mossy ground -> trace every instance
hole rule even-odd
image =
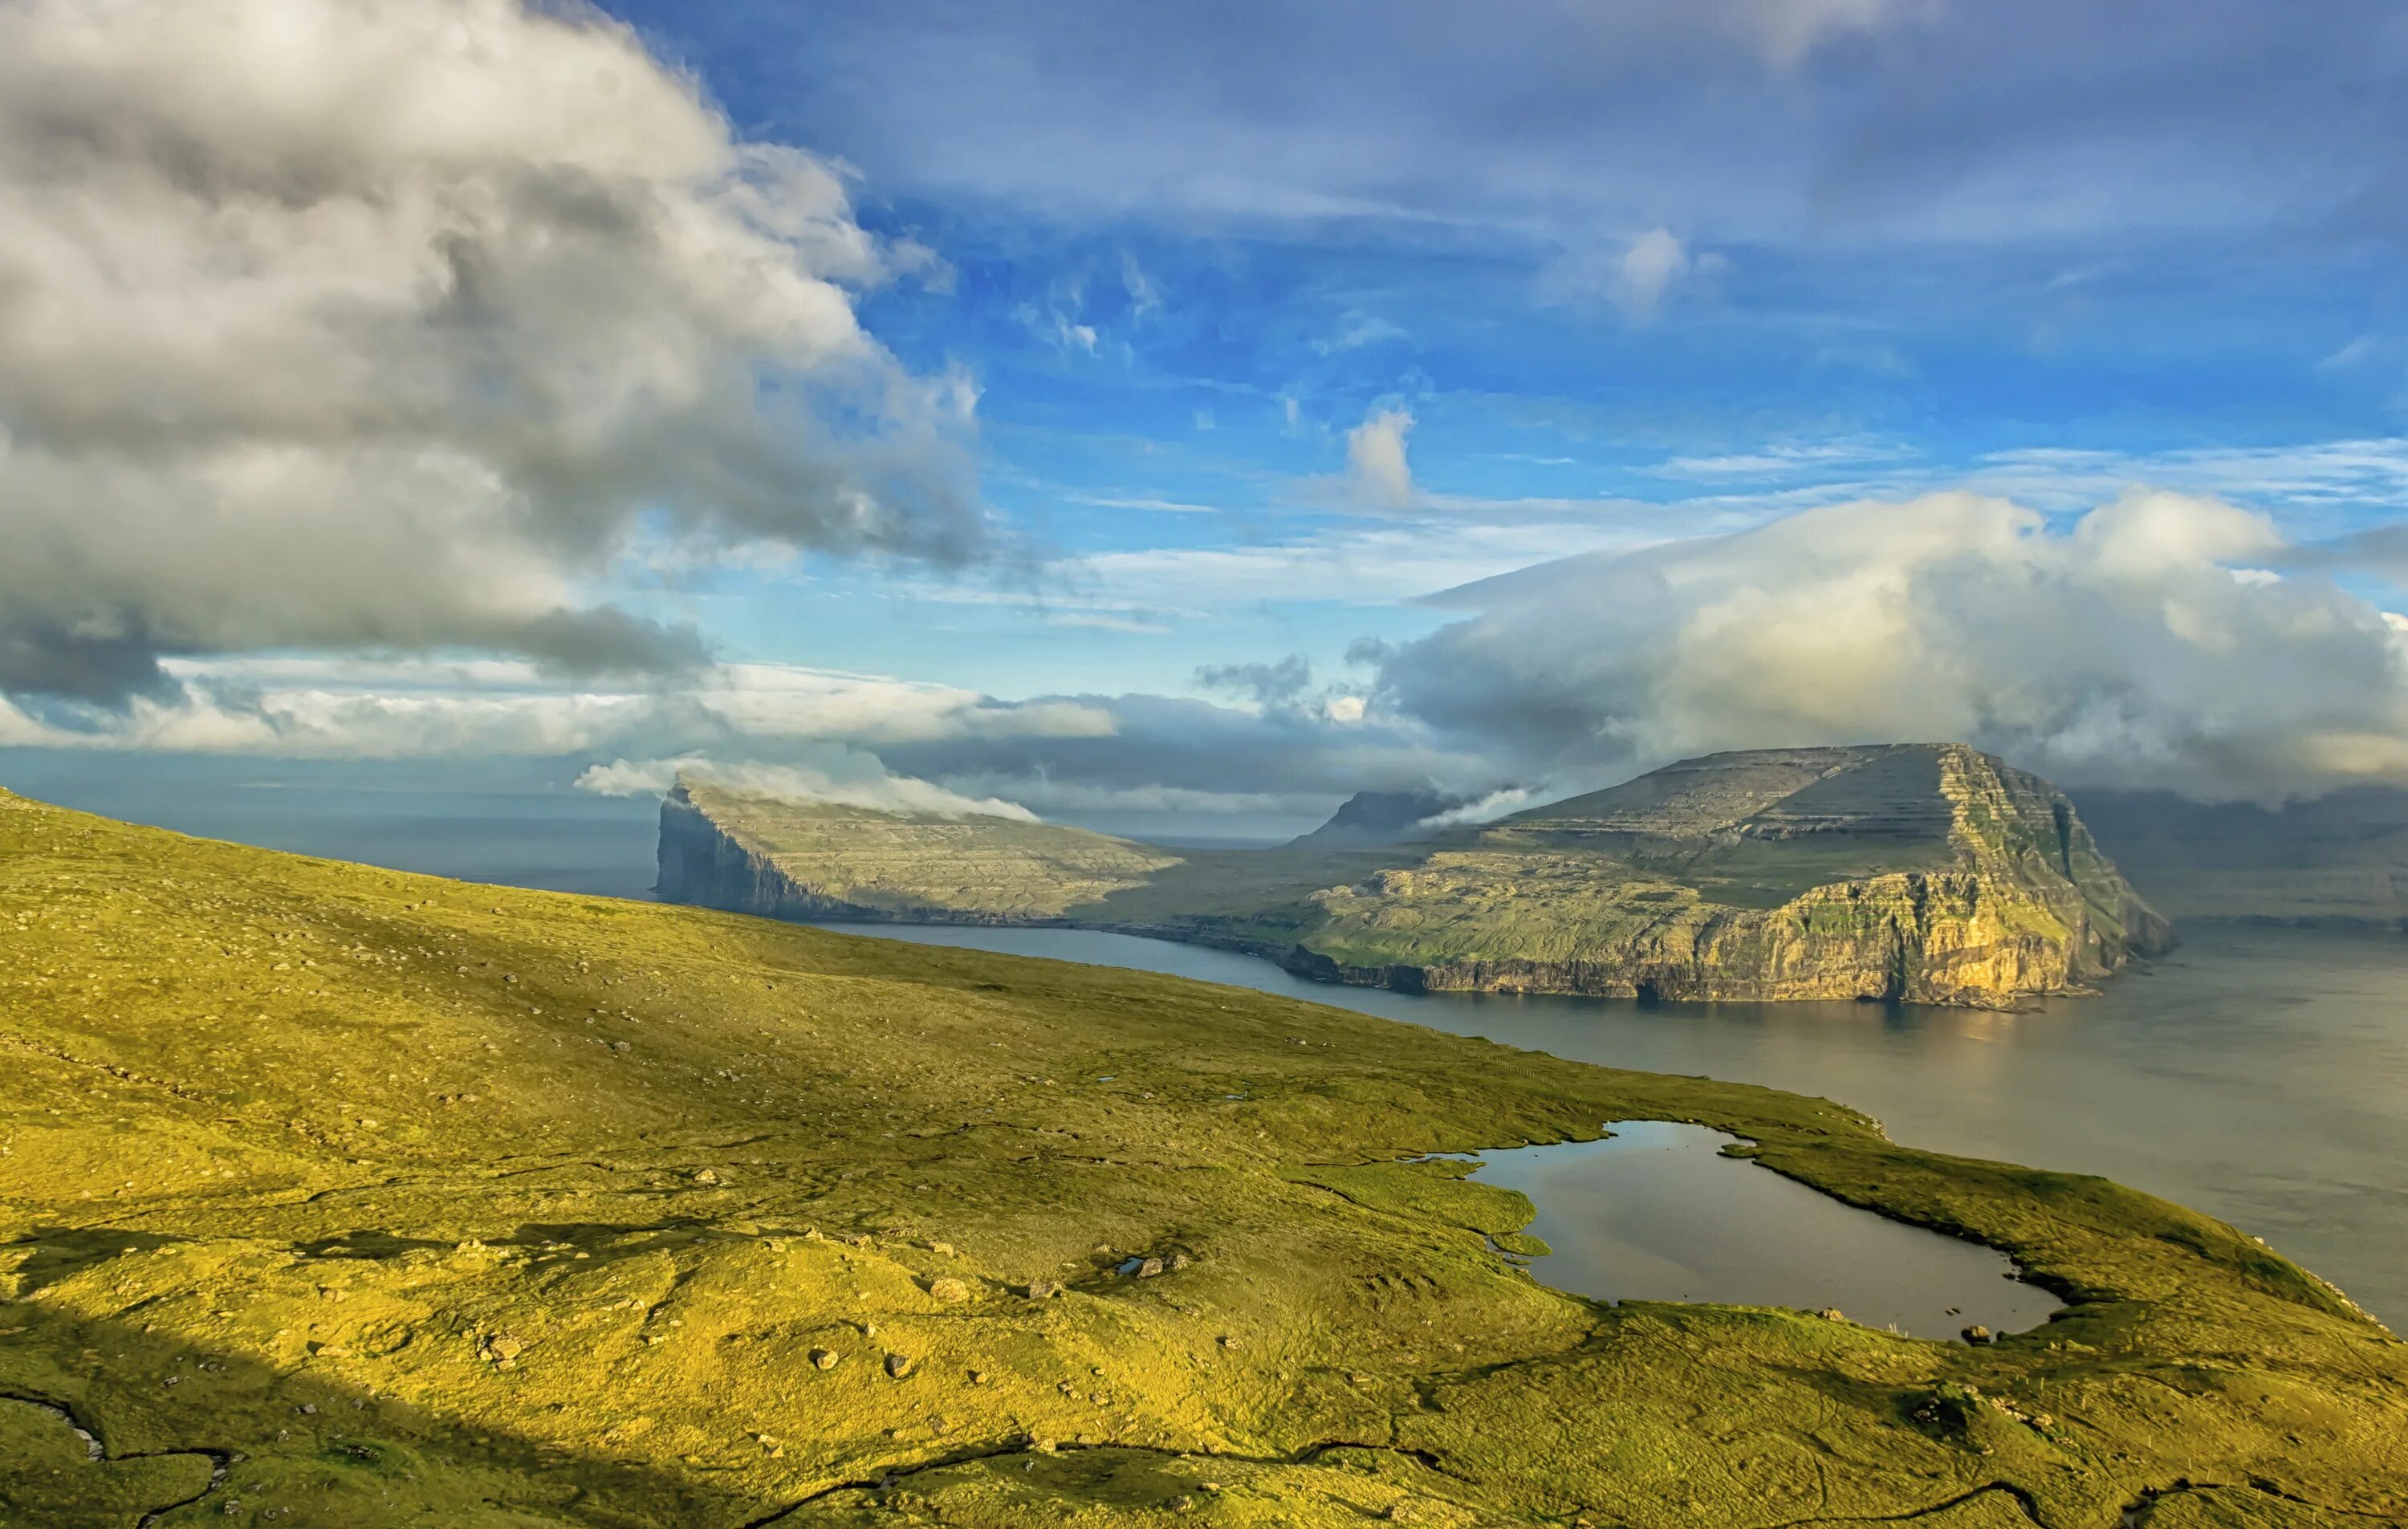
[[[1606,1070],[1290,1001],[1151,976],[865,940],[699,910],[481,888],[192,840],[0,797],[0,1522],[15,1524],[1799,1524],[1914,1520],[1937,1526],[2321,1523],[2408,1516],[2408,1350],[2286,1260],[2217,1222],[2106,1182],[1910,1151],[1839,1105],[1729,1084]],[[2001,1246],[2074,1301],[2057,1322],[1988,1349],[1918,1341],[1792,1311],[1591,1302],[1541,1288],[1487,1243],[1526,1223],[1527,1205],[1412,1155],[1581,1136],[1627,1118],[1691,1119],[1750,1137],[1765,1164],[1856,1202]],[[1113,1272],[1132,1253],[1166,1260],[1155,1279]]]

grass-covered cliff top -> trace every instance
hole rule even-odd
[[[2408,1350],[2280,1256],[2211,1220],[2100,1180],[1915,1153],[1842,1106],[1733,1085],[1600,1069],[1318,1007],[1140,974],[889,944],[702,910],[477,887],[190,839],[0,797],[0,1523],[367,1525],[1159,1524],[2024,1525],[2342,1524],[2408,1515]],[[1799,1312],[1591,1302],[1542,1289],[1490,1249],[1529,1213],[1517,1197],[1401,1158],[1582,1135],[1625,1118],[1691,1118],[1755,1139],[1767,1165],[1861,1204],[2006,1248],[2074,1303],[2057,1322],[1987,1350],[1907,1339]],[[1164,1260],[1155,1279],[1111,1272],[1137,1253]]]

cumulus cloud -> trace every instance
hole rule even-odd
[[[1392,509],[1409,507],[1413,501],[1414,491],[1407,458],[1406,439],[1415,422],[1412,413],[1401,408],[1377,408],[1347,435],[1348,484],[1357,501],[1374,508]]]
[[[836,805],[882,812],[957,818],[978,816],[1036,822],[1036,815],[1019,804],[993,797],[972,798],[922,779],[894,774],[872,753],[841,750],[820,752],[810,763],[777,764],[718,762],[697,755],[638,761],[619,760],[587,767],[574,782],[578,789],[609,796],[665,794],[681,778],[782,800]]]
[[[883,247],[854,221],[839,169],[795,150],[740,141],[688,79],[650,56],[631,30],[592,11],[509,0],[25,0],[0,8],[0,689],[113,700],[168,688],[162,656],[296,647],[348,650],[498,650],[584,671],[692,665],[703,657],[698,637],[598,602],[593,583],[644,536],[964,560],[983,539],[965,452],[971,393],[961,379],[911,376],[855,322],[853,291],[930,263],[917,247]]]
[[[1967,739],[2069,782],[2168,785],[2206,794],[2273,794],[2371,777],[2408,780],[2408,643],[2381,611],[2313,572],[2272,576],[2293,553],[2267,518],[2212,499],[2138,490],[2061,525],[2010,501],[1959,493],[1815,508],[1745,533],[1564,560],[1459,588],[1438,600],[1473,614],[1379,657],[1383,703],[1455,736],[1487,738],[1508,766],[1573,783],[1609,779],[1669,759],[1721,749],[1900,739]]]

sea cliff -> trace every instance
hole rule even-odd
[[[1749,751],[1684,762],[1625,785],[1476,828],[1451,828],[1419,842],[1338,852],[1301,843],[1283,850],[1182,853],[1039,823],[921,819],[758,800],[682,782],[663,806],[660,891],[666,899],[783,918],[1095,927],[1244,950],[1321,980],[1422,991],[1549,993],[1692,1001],[1885,1000],[2000,1008],[2077,993],[2173,943],[2172,928],[2131,891],[2055,787],[1961,745]]]

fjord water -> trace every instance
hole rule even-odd
[[[1840,1310],[1852,1321],[1926,1337],[1950,1337],[1977,1323],[1999,1335],[2037,1326],[2060,1304],[2043,1290],[2015,1279],[2012,1262],[1994,1250],[1857,1209],[1721,1150],[1737,1138],[1699,1126],[1659,1121],[1614,1122],[1606,1139],[1482,1151],[1473,1179],[1520,1191],[1538,1207],[1529,1230],[1553,1250],[1532,1261],[1532,1275],[1550,1286],[1601,1299],[1689,1301]]]
[[[1661,1005],[1599,999],[1410,993],[1313,983],[1254,957],[1150,939],[1078,930],[849,925],[850,933],[1150,970],[1291,995],[1609,1065],[1752,1082],[1833,1099],[1877,1116],[1898,1141],[1934,1150],[2102,1175],[2221,1217],[2330,1279],[2382,1320],[2408,1327],[2408,941],[2398,936],[2200,924],[2185,928],[2185,946],[2150,970],[2113,979],[2099,997],[2057,1000],[2018,1014],[1847,1003]]]

